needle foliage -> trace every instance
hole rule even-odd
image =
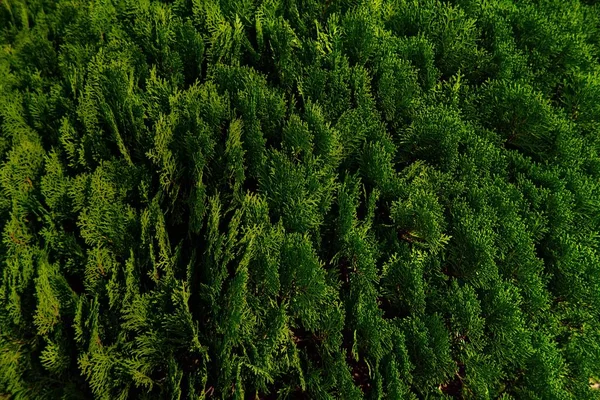
[[[13,400],[78,399],[504,399],[600,399],[600,391],[591,389],[600,376],[600,7],[587,0],[0,0],[0,397]]]

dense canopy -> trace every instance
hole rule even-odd
[[[0,398],[5,399],[379,399],[600,399],[600,391],[592,389],[600,375],[600,8],[594,1],[564,0],[0,0]]]

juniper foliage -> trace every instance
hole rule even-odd
[[[599,399],[600,392],[589,387],[600,379],[600,10],[594,1],[564,0],[327,0],[0,0],[0,397],[14,399],[207,399],[211,398],[412,399]]]

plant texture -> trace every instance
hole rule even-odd
[[[600,320],[600,5],[583,0],[0,0],[0,398],[13,400],[96,399],[550,399],[600,399]]]

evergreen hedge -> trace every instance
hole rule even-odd
[[[563,0],[0,0],[0,397],[10,399],[415,399],[599,399],[600,391],[591,389],[600,376],[600,8],[594,1]]]

